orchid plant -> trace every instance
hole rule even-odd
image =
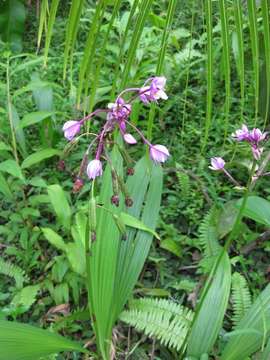
[[[131,295],[145,261],[152,242],[153,235],[159,237],[154,231],[157,220],[161,197],[162,183],[162,174],[159,164],[165,162],[170,155],[168,150],[164,145],[151,143],[144,135],[142,131],[129,120],[134,101],[138,100],[146,104],[168,99],[165,89],[166,79],[162,76],[148,78],[141,88],[127,88],[118,95],[113,103],[109,103],[105,109],[98,109],[81,119],[68,121],[63,126],[64,137],[72,144],[76,139],[84,124],[92,119],[96,114],[106,113],[106,119],[98,134],[90,133],[93,137],[83,156],[80,167],[78,176],[74,184],[73,191],[78,192],[83,185],[82,177],[85,172],[91,182],[91,188],[89,206],[89,229],[86,233],[85,246],[86,280],[88,292],[88,306],[99,354],[104,359],[108,359],[113,350],[111,339],[114,325],[125,304]],[[148,148],[149,156],[143,158],[136,164],[134,168],[130,166],[130,160],[122,146],[122,141],[114,141],[112,135],[115,130],[119,132],[123,142],[129,145],[136,145],[138,136]],[[123,161],[127,162],[127,179],[126,184],[123,178]],[[100,194],[96,194],[95,183],[97,178],[101,178]]]

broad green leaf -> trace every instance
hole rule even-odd
[[[71,209],[68,202],[65,192],[63,190],[60,185],[56,184],[48,186],[48,194],[52,205],[59,221],[62,225],[63,226],[68,229],[70,228],[71,216]]]
[[[266,200],[263,198],[256,196],[249,196],[243,213],[244,215],[245,216],[257,222],[265,225],[270,226],[270,202]],[[237,202],[236,207],[240,208],[242,200],[242,199]]]
[[[9,159],[10,160],[6,160],[0,163],[0,171],[8,173],[13,176],[18,178],[24,181],[24,177],[22,171],[20,167],[15,160]]]
[[[12,148],[8,145],[2,141],[0,141],[0,151],[12,151]]]
[[[11,191],[9,185],[2,174],[1,173],[0,171],[0,191],[7,199],[12,200],[13,198],[12,192]]]
[[[160,240],[160,238],[158,234],[155,231],[148,227],[141,221],[129,214],[122,212],[121,212],[120,216],[125,225],[131,227],[148,232],[150,233],[158,239]]]
[[[19,128],[20,120],[17,110],[13,104],[11,104],[9,113],[9,117],[11,117],[12,121],[15,131],[16,139],[19,145],[22,152],[23,157],[27,156],[26,143],[24,134],[23,129]]]
[[[224,252],[216,269],[215,274],[211,273],[205,286],[202,296],[201,302],[197,311],[194,322],[191,329],[190,335],[188,339],[187,354],[189,356],[199,357],[203,354],[211,351],[220,331],[227,306],[230,292],[231,282],[231,267],[229,258],[227,253]]]
[[[270,285],[268,285],[261,293],[242,319],[234,331],[235,335],[230,338],[222,353],[221,360],[233,360],[246,359],[265,345],[270,333]]]
[[[22,169],[25,169],[30,167],[44,160],[57,155],[58,156],[59,156],[61,155],[61,151],[56,149],[51,148],[47,148],[36,152],[30,155],[23,161],[22,166],[21,164]]]
[[[42,231],[45,237],[48,241],[48,242],[54,246],[58,249],[64,252],[66,251],[66,244],[61,236],[59,235],[53,230],[49,228],[42,228]]]
[[[68,243],[66,246],[66,251],[67,257],[70,263],[72,268],[74,271],[82,276],[85,276],[85,271],[86,267],[85,260],[85,255],[84,248],[82,244],[80,245],[76,243]]]
[[[55,112],[47,111],[36,111],[38,112],[33,112],[28,114],[24,116],[19,125],[21,129],[22,128],[27,127],[34,124],[38,123],[47,118],[51,117],[54,113]]]
[[[86,353],[87,351],[79,345],[81,344],[69,340],[57,334],[32,326],[16,322],[0,320],[0,360],[36,360],[43,356],[56,353],[63,351],[77,351]]]
[[[22,37],[24,30],[24,26],[26,15],[25,7],[22,1],[16,0],[9,0],[1,3],[0,8],[0,32],[2,39],[10,44],[11,50],[18,53],[22,51]]]
[[[182,256],[181,255],[181,247],[179,242],[175,241],[172,239],[166,239],[161,241],[160,246],[161,248],[166,250],[172,253],[178,257]]]

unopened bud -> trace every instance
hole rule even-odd
[[[59,160],[59,161],[57,165],[57,169],[60,171],[64,171],[65,169],[65,164],[64,160]]]
[[[132,207],[133,203],[133,201],[130,197],[126,197],[125,200],[125,205],[128,207]]]
[[[84,184],[83,180],[81,178],[77,178],[74,183],[73,186],[73,193],[76,193],[80,191]]]
[[[117,207],[119,206],[119,196],[117,195],[113,195],[111,198],[111,203]]]
[[[133,169],[135,168],[127,168],[127,175],[130,176],[134,175],[135,170]]]
[[[93,231],[91,234],[91,240],[92,242],[96,241],[96,232]]]

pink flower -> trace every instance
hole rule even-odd
[[[123,135],[123,137],[126,143],[130,144],[132,145],[137,143],[136,139],[133,137],[134,136],[128,133],[127,133]]]
[[[74,121],[70,120],[72,121],[67,121],[64,125],[62,129],[64,131],[64,135],[66,139],[71,140],[76,136],[76,134],[80,132],[81,123],[78,121]]]
[[[257,147],[256,145],[252,145],[251,149],[252,151],[253,156],[255,160],[259,160],[263,152],[263,148]]]
[[[89,178],[90,179],[94,179],[99,176],[101,176],[103,171],[102,170],[102,164],[100,160],[96,159],[90,161],[87,167],[87,174]]]
[[[152,101],[156,101],[160,99],[168,100],[168,97],[164,90],[166,83],[166,78],[163,76],[160,77],[156,77],[152,78],[151,84],[148,86],[143,86],[140,90],[139,94],[140,93],[139,97],[144,103],[148,103]]]
[[[232,137],[236,138],[234,139],[238,141],[243,141],[247,140],[248,142],[250,134],[248,128],[245,124],[243,124],[241,129],[236,130],[235,133],[232,134]]]
[[[165,146],[157,144],[158,145],[150,145],[150,156],[153,161],[157,163],[163,163],[167,160],[170,155],[168,150]]]
[[[225,160],[224,162],[223,158],[219,157],[214,157],[212,158],[211,159],[211,166],[209,166],[210,169],[215,171],[219,171],[223,169],[225,165]]]
[[[262,133],[260,129],[256,128],[254,128],[250,133],[249,135],[249,139],[251,142],[258,143],[261,141],[263,141],[266,137],[267,133]]]
[[[110,120],[114,119],[120,121],[125,119],[130,115],[131,111],[131,105],[127,103],[126,103],[120,96],[115,103],[110,103],[109,102],[108,107],[110,111],[107,116],[107,119]]]

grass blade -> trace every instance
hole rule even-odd
[[[251,0],[247,2],[250,33],[251,46],[252,54],[252,58],[254,77],[254,82],[255,104],[255,115],[254,126],[256,126],[258,114],[259,96],[259,45],[258,34],[257,19],[257,15],[256,0]]]
[[[269,115],[269,111],[270,89],[270,41],[269,20],[269,8],[268,1],[266,0],[262,0],[261,4],[262,10],[263,27],[264,49],[265,60],[266,76],[266,103],[265,108],[264,125],[264,129]]]
[[[158,58],[157,66],[156,71],[156,75],[161,75],[163,70],[164,63],[167,44],[172,22],[176,4],[176,0],[170,0],[167,11],[166,21],[165,28],[164,28],[161,42],[161,46]],[[147,127],[147,131],[148,139],[151,140],[152,136],[153,123],[154,121],[156,106],[155,104],[151,104],[148,121]]]
[[[52,0],[48,21],[48,28],[47,32],[46,37],[44,52],[44,65],[48,64],[47,63],[49,49],[53,31],[53,28],[59,3],[60,0]]]
[[[225,0],[219,0],[219,6],[221,21],[221,34],[223,49],[223,53],[222,53],[224,69],[225,87],[225,119],[224,142],[226,138],[228,130],[229,121],[230,101],[231,103],[230,94],[230,85],[231,87],[230,80],[231,73],[230,66],[230,58],[229,41],[229,37],[228,16],[228,12],[226,2]]]
[[[240,104],[241,110],[241,120],[243,121],[244,104],[245,90],[245,79],[244,58],[244,49],[243,28],[243,17],[241,0],[234,0],[234,17],[236,29],[237,42],[237,46],[236,61],[238,71],[240,82],[241,106]]]
[[[213,86],[213,27],[212,4],[212,0],[206,0],[205,3],[206,25],[207,39],[207,60],[206,64],[207,70],[207,94],[206,113],[206,117],[205,130],[202,147],[202,151],[203,153],[206,146],[212,121],[212,108]]]

